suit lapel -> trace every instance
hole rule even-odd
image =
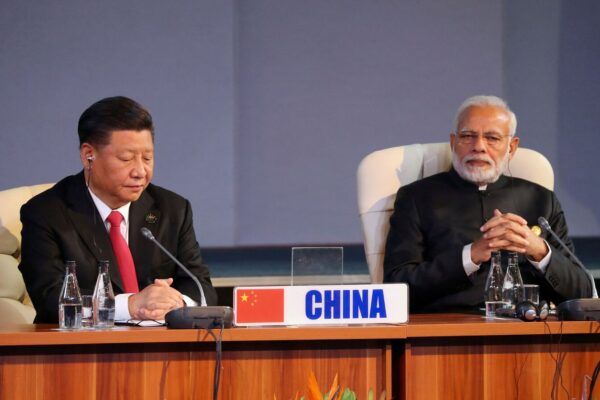
[[[100,216],[90,195],[84,181],[83,173],[78,174],[76,183],[68,188],[67,193],[67,213],[83,242],[94,256],[97,262],[101,260],[108,260],[110,264],[110,273],[112,283],[119,288],[118,292],[123,292],[123,285],[116,260],[104,221],[102,221]]]
[[[156,245],[151,242],[142,235],[140,231],[142,227],[148,228],[153,234],[157,235],[158,223],[160,220],[160,211],[156,209],[154,200],[147,190],[142,193],[139,199],[131,204],[129,215],[129,222],[130,226],[129,233],[129,244],[135,264],[138,281],[143,277],[140,288],[144,287],[152,283],[149,277],[152,264],[152,258],[156,250]]]

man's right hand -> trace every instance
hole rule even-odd
[[[129,312],[132,319],[140,319],[138,320],[149,319],[158,320],[163,319],[166,313],[174,309],[184,306],[184,302],[181,293],[170,286],[173,281],[172,277],[167,279],[155,279],[154,283],[146,287],[138,293],[130,296],[128,300]]]

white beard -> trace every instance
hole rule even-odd
[[[453,150],[452,157],[452,164],[455,170],[459,175],[463,179],[478,185],[485,185],[493,183],[498,180],[509,160],[510,151],[509,153],[510,146],[508,146],[506,153],[500,162],[497,165],[492,158],[486,154],[470,154],[464,157],[461,161]],[[477,160],[487,162],[489,166],[480,167],[468,165],[468,161]]]

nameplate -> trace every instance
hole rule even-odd
[[[404,284],[386,284],[370,285],[277,286],[267,287],[235,287],[234,292],[234,322],[235,326],[314,325],[382,324],[400,324],[408,322],[408,286]]]

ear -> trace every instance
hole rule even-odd
[[[449,136],[450,138],[450,144],[451,150],[453,153],[455,144],[456,137],[455,133],[451,132]]]
[[[80,159],[82,163],[83,167],[88,169],[91,168],[92,162],[95,158],[95,150],[91,145],[87,143],[83,143],[80,148]]]
[[[518,137],[513,137],[510,142],[509,144],[509,148],[510,160],[513,157],[517,150],[520,140]]]

